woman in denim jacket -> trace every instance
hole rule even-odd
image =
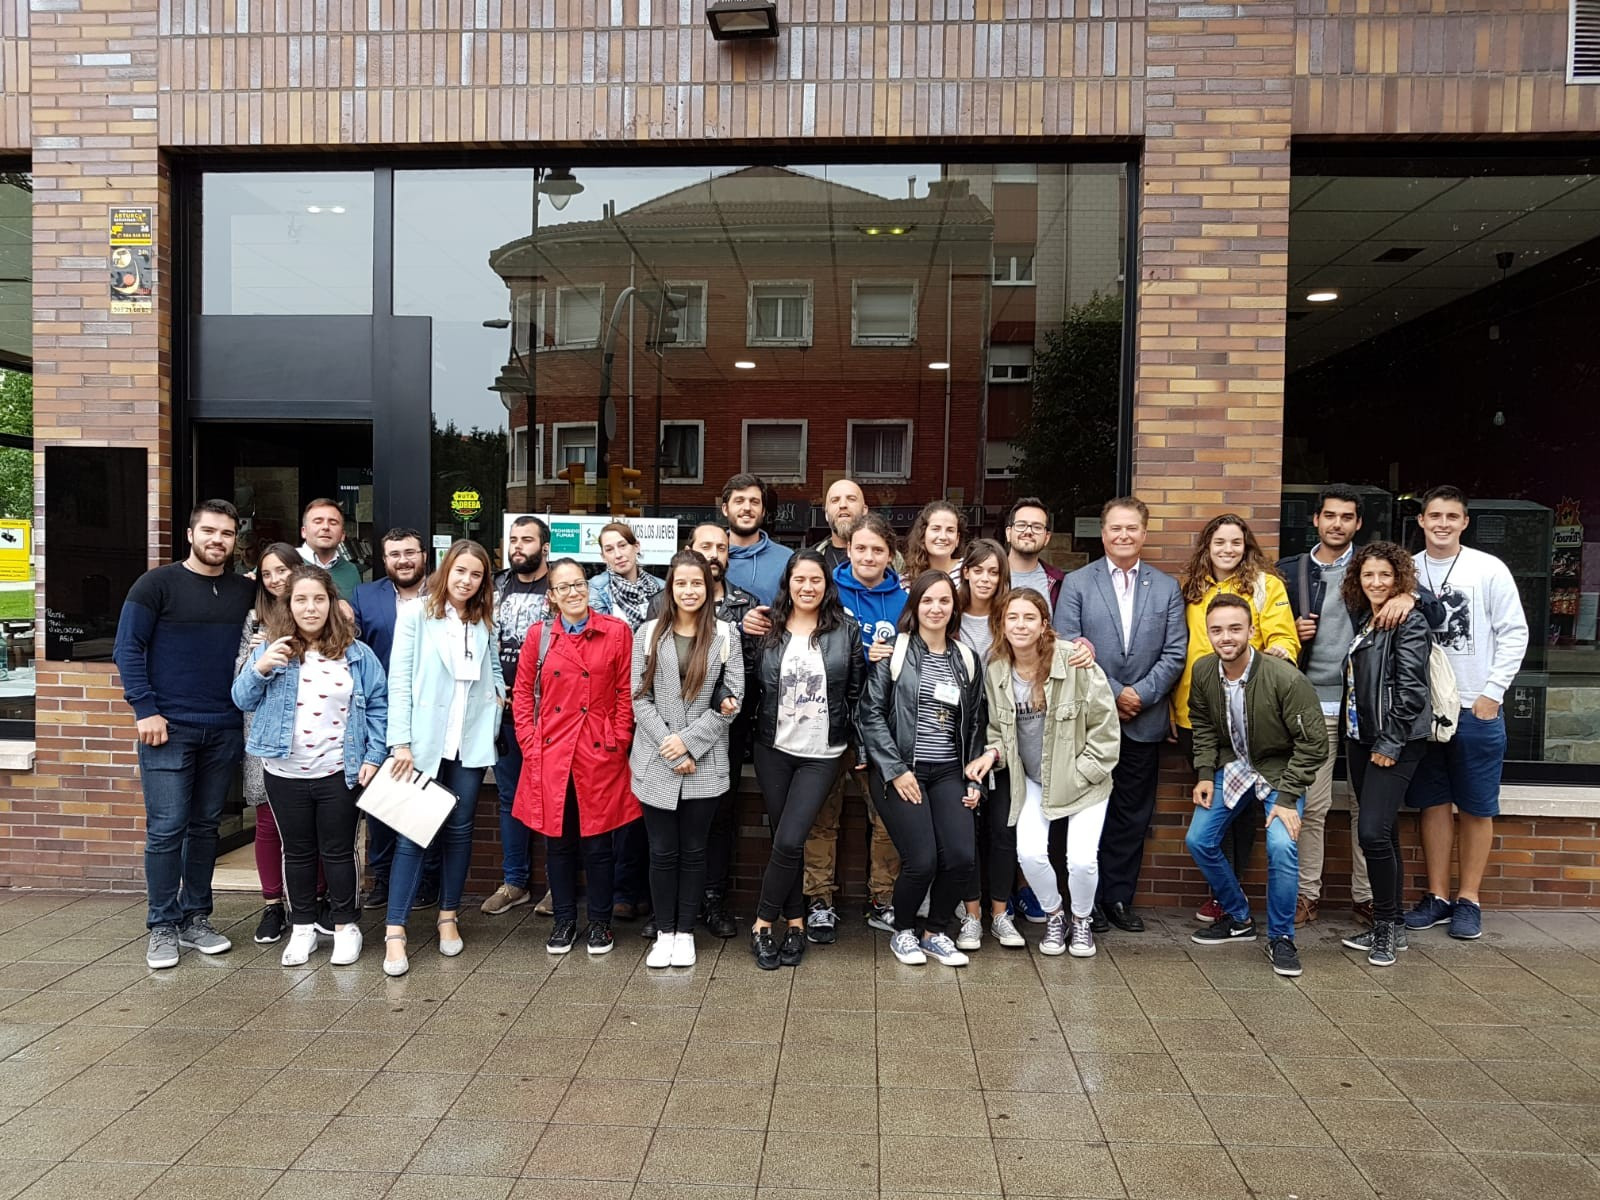
[[[262,759],[268,802],[281,837],[293,932],[280,957],[283,966],[303,965],[317,945],[316,897],[319,856],[326,879],[329,916],[334,925],[333,964],[352,964],[360,954],[363,939],[357,923],[355,840],[357,814],[352,789],[367,784],[385,758],[388,697],[386,676],[374,653],[355,637],[354,627],[341,605],[331,576],[320,567],[298,563],[290,573],[288,600],[269,616],[266,642],[256,647],[232,686],[233,701],[243,711],[255,713],[245,751]]]

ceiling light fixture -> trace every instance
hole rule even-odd
[[[344,214],[346,210],[345,206],[339,205],[333,205],[329,211],[334,214]]]
[[[928,364],[929,369],[937,371],[945,371],[950,369],[950,363],[945,361],[936,361]]]
[[[538,185],[538,191],[549,198],[553,206],[558,212],[564,210],[572,197],[584,192],[584,186],[574,177],[570,168],[558,167],[550,170]]]
[[[734,363],[735,369],[746,370],[753,370],[756,365],[753,361],[743,360],[739,360]]]
[[[307,205],[305,211],[310,214],[320,214],[322,210],[320,206],[316,205]]]
[[[1339,292],[1329,289],[1307,292],[1306,301],[1312,303],[1328,303],[1338,300]]]
[[[713,38],[719,41],[765,39],[776,39],[780,32],[775,0],[716,0],[705,9],[706,18]]]

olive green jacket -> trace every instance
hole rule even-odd
[[[1330,753],[1326,726],[1315,688],[1292,662],[1257,650],[1245,684],[1246,727],[1251,766],[1292,805],[1294,800],[1306,795],[1317,772]],[[1195,769],[1204,781],[1236,758],[1229,731],[1226,703],[1216,654],[1207,654],[1195,663],[1190,701]]]
[[[1058,641],[1045,687],[1046,713],[1041,759],[1042,809],[1047,820],[1070,816],[1110,797],[1111,775],[1120,755],[1121,726],[1109,684],[1101,667],[1070,668],[1066,663],[1075,646]],[[1009,766],[1010,795],[1007,825],[1016,825],[1026,796],[1026,780],[1018,745],[1015,706],[1010,665],[998,655],[988,665],[985,680],[988,714],[987,746],[1001,750],[1000,766]]]

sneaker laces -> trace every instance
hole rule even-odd
[[[1074,945],[1084,946],[1093,945],[1092,931],[1089,918],[1074,916],[1072,920],[1071,933],[1071,940]]]
[[[918,947],[916,936],[912,931],[902,930],[894,935],[891,945],[893,950],[902,953],[908,953]]]
[[[814,906],[808,915],[807,924],[818,927],[832,927],[836,925],[837,919],[835,912],[829,906]]]
[[[1393,954],[1395,952],[1396,938],[1393,925],[1389,922],[1385,921],[1376,923],[1373,931],[1372,948],[1374,952]]]
[[[1047,920],[1045,937],[1066,937],[1066,915],[1063,910],[1049,915]]]

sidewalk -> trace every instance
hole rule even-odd
[[[358,966],[281,969],[278,947],[251,944],[257,909],[243,896],[221,896],[217,924],[236,941],[234,952],[157,973],[144,967],[143,905],[137,897],[0,891],[0,1197],[425,1200],[842,1200],[962,1195],[1190,1200],[1593,1200],[1600,1195],[1600,916],[1578,913],[1488,914],[1482,942],[1452,943],[1441,929],[1417,935],[1395,969],[1376,970],[1337,943],[1346,926],[1332,913],[1300,938],[1305,976],[1277,979],[1257,945],[1193,946],[1187,913],[1162,912],[1143,936],[1109,933],[1092,961],[1035,955],[988,943],[967,969],[907,968],[851,913],[838,946],[812,947],[799,970],[757,971],[743,942],[700,938],[701,963],[691,970],[646,971],[637,926],[620,926],[612,955],[551,960],[542,948],[549,925],[525,907],[495,921],[470,912],[459,959],[437,956],[428,915],[417,913],[410,976],[384,978],[378,913]]]

